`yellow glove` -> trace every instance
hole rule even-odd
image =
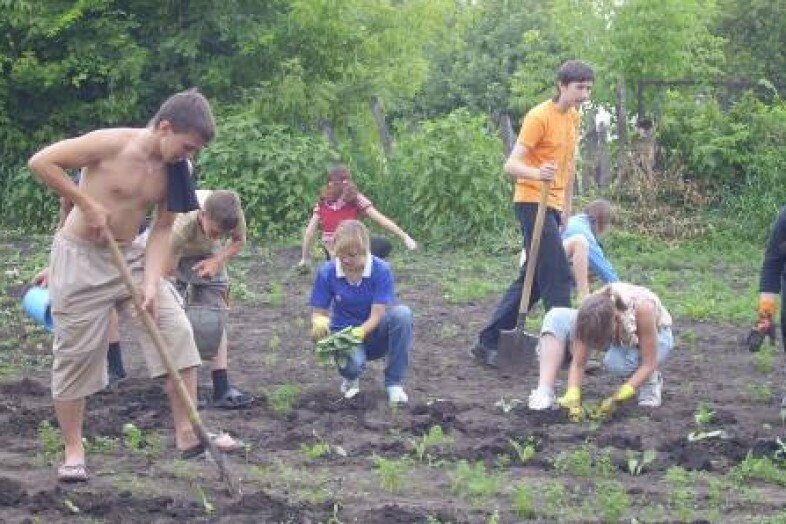
[[[365,334],[364,330],[360,327],[353,327],[350,331],[351,335],[356,338],[363,342],[365,335]]]
[[[616,410],[619,405],[630,400],[634,397],[636,390],[628,383],[626,383],[620,387],[614,395],[603,400],[600,406],[600,414],[605,418],[610,417]]]
[[[571,422],[581,422],[584,418],[584,410],[581,404],[581,392],[579,387],[570,387],[563,396],[558,399],[559,405],[567,410],[567,416]]]
[[[330,328],[329,330],[330,321],[329,317],[322,315],[313,315],[312,318],[311,337],[315,342],[322,339],[330,334]]]

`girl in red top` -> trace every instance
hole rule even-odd
[[[337,165],[328,169],[328,182],[322,190],[321,195],[315,206],[310,220],[305,230],[302,245],[302,256],[297,266],[307,266],[312,241],[318,226],[322,231],[322,244],[329,259],[333,256],[333,237],[338,226],[344,220],[356,220],[363,217],[371,218],[382,227],[400,238],[409,250],[417,249],[417,243],[395,223],[376,209],[371,201],[358,191],[351,177],[348,167],[344,165]],[[385,258],[393,247],[385,237],[372,236],[370,240],[370,251],[374,256]]]

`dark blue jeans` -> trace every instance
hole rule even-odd
[[[375,360],[387,355],[387,363],[384,373],[384,381],[385,387],[403,384],[408,369],[409,355],[412,343],[413,320],[411,311],[406,305],[396,305],[388,308],[376,329],[366,335],[363,344],[357,347],[344,366],[339,368],[340,375],[349,380],[357,378],[364,372],[366,360]]]
[[[528,310],[542,297],[546,311],[554,307],[570,307],[571,275],[570,267],[564,250],[560,233],[560,212],[549,207],[546,212]],[[510,285],[486,326],[480,331],[479,340],[483,347],[494,350],[498,347],[500,331],[513,329],[516,325],[522,293],[526,266],[532,261],[528,255],[527,261],[521,269],[517,279]],[[519,221],[526,249],[529,254],[538,205],[534,203],[515,203],[516,215]]]

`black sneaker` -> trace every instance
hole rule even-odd
[[[491,367],[497,367],[496,362],[497,351],[493,349],[490,349],[484,346],[478,341],[470,350],[470,354],[475,360],[484,365]]]

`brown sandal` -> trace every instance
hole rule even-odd
[[[89,477],[85,464],[78,464],[70,465],[62,464],[58,467],[57,476],[58,481],[68,483],[83,482],[87,482]]]

